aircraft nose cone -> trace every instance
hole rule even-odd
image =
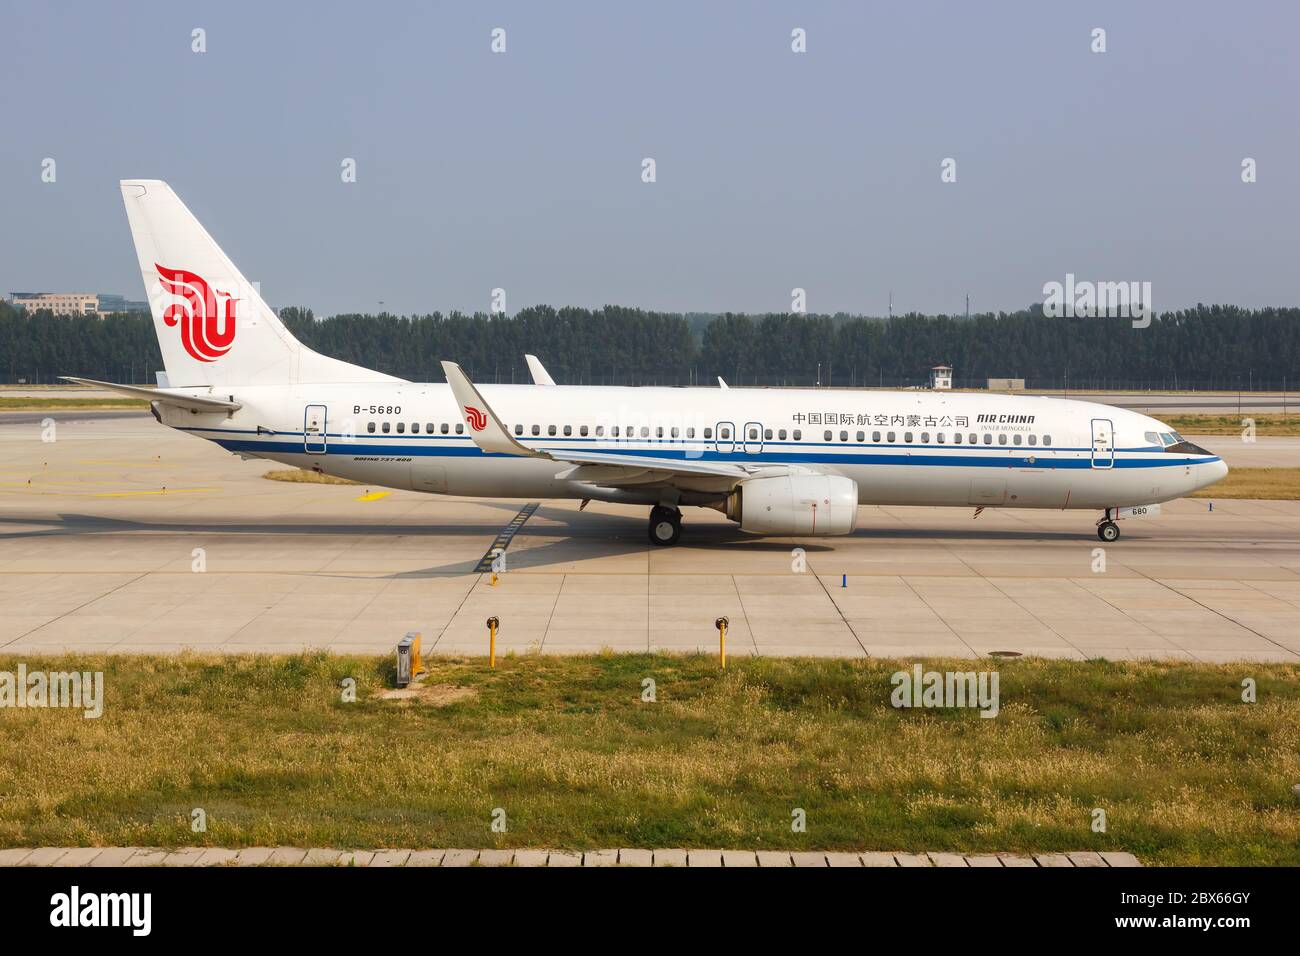
[[[1207,487],[1225,478],[1229,471],[1226,463],[1222,459],[1215,461],[1198,464],[1198,487]]]

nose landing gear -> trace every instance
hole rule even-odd
[[[648,534],[650,542],[657,546],[671,546],[677,543],[681,534],[681,522],[682,516],[679,509],[656,506],[650,511]]]
[[[1105,542],[1110,543],[1119,539],[1120,535],[1120,529],[1117,523],[1111,517],[1112,509],[1106,509],[1104,518],[1097,522],[1097,532],[1099,539]]]

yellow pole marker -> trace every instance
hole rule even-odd
[[[422,634],[418,632],[413,632],[412,659],[412,665],[411,672],[413,678],[425,673],[426,669],[423,664],[421,657]]]
[[[729,622],[727,617],[723,616],[716,619],[715,626],[718,629],[720,637],[720,660],[722,669],[726,669],[726,630]]]
[[[486,624],[489,630],[490,640],[490,667],[495,670],[495,643],[497,630],[499,626],[499,620],[495,615],[487,619]]]

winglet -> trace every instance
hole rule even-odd
[[[554,386],[556,383],[536,356],[531,354],[526,354],[525,358],[529,368],[534,384]]]
[[[549,457],[542,453],[529,448],[516,441],[459,365],[454,362],[442,361],[442,367],[469,431],[469,435],[480,449],[487,453],[537,457]]]

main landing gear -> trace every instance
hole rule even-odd
[[[1119,539],[1120,535],[1120,529],[1117,523],[1111,519],[1111,509],[1107,509],[1105,513],[1105,517],[1097,522],[1097,532],[1099,539],[1106,543],[1110,543]]]
[[[671,546],[677,543],[681,534],[681,524],[682,516],[679,509],[656,506],[650,511],[648,534],[650,542],[657,546]]]

